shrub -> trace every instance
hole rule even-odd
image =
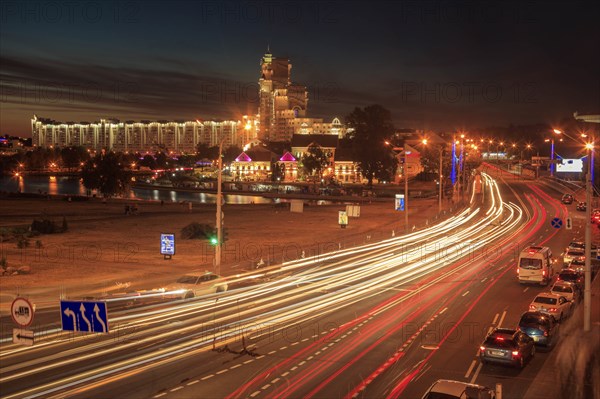
[[[20,236],[17,241],[17,248],[19,248],[20,249],[29,247],[29,239],[24,236]]]
[[[56,232],[57,230],[56,226],[54,222],[48,219],[44,219],[40,220],[34,220],[31,225],[31,231],[34,232],[34,231],[38,232],[42,234],[51,234]]]
[[[182,229],[180,234],[182,239],[202,239],[207,238],[213,234],[214,234],[214,228],[210,225],[206,224],[202,224],[195,222],[189,224]]]

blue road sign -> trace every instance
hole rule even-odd
[[[161,233],[161,254],[164,255],[174,255],[175,253],[175,235],[173,234],[169,234]]]
[[[108,333],[109,329],[106,302],[78,301],[62,301],[60,306],[62,326],[62,330],[67,331],[91,332],[96,333]]]
[[[552,227],[557,228],[557,229],[562,227],[562,223],[563,223],[561,219],[556,217],[551,220],[551,223]]]
[[[405,199],[403,194],[396,194],[395,197],[395,210],[400,211],[404,211],[405,209]]]

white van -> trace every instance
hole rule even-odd
[[[518,278],[520,283],[534,283],[546,285],[551,281],[555,274],[554,265],[555,262],[553,258],[552,253],[549,247],[531,246],[520,251],[517,268]]]

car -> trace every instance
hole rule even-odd
[[[568,299],[567,300],[571,301],[576,302],[580,300],[580,290],[576,284],[566,281],[559,280],[555,282],[550,291],[551,293],[561,295]]]
[[[577,203],[576,208],[577,211],[586,211],[586,202],[581,202],[581,201]]]
[[[495,328],[485,339],[481,345],[479,351],[479,359],[483,364],[490,363],[495,363],[506,364],[522,368],[524,367],[526,361],[530,360],[535,354],[535,347],[534,340],[522,331],[514,329],[502,328]]]
[[[199,296],[212,294],[227,291],[228,285],[226,279],[211,272],[204,271],[200,272],[191,272],[180,277],[175,282],[160,289],[164,298],[179,299],[187,299]]]
[[[566,299],[566,296],[555,294],[549,292],[547,293],[541,293],[536,296],[529,306],[529,310],[542,312],[552,315],[556,321],[561,321],[571,313],[573,302]]]
[[[572,249],[567,249],[563,256],[563,265],[568,265],[572,260],[576,258],[580,258],[585,256],[585,253],[583,249],[574,249],[570,248]]]
[[[569,194],[564,194],[562,197],[561,202],[564,204],[572,204],[574,200],[574,199],[573,195]]]
[[[557,277],[557,281],[567,281],[573,283],[578,286],[579,289],[582,289],[584,283],[582,274],[576,270],[567,268],[561,270]]]
[[[571,249],[576,250],[585,251],[585,242],[583,241],[578,240],[574,240],[569,243],[569,244],[566,249],[567,250]],[[598,249],[597,245],[593,244],[592,243],[591,248],[592,255],[594,255],[597,253]]]
[[[494,390],[485,386],[458,381],[440,379],[433,383],[427,391],[422,397],[422,399],[495,399],[496,395]]]
[[[530,311],[523,313],[518,324],[518,329],[533,339],[536,345],[551,346],[554,344],[557,337],[558,329],[558,323],[549,315],[545,313],[534,311]]]
[[[583,274],[585,266],[585,257],[580,257],[574,259],[569,263],[565,269],[571,269],[576,271],[581,274]]]
[[[591,222],[594,223],[599,223],[600,221],[600,210],[598,209],[594,209],[591,214]]]

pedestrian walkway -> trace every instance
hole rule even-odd
[[[600,399],[600,379],[598,379],[600,363],[600,278],[595,278],[592,284],[591,291],[592,298],[591,331],[587,333],[583,332],[583,301],[579,304],[571,318],[561,326],[560,340],[557,347],[553,349],[522,399]],[[584,383],[585,373],[581,365],[591,363],[595,369],[590,380],[593,386]]]

